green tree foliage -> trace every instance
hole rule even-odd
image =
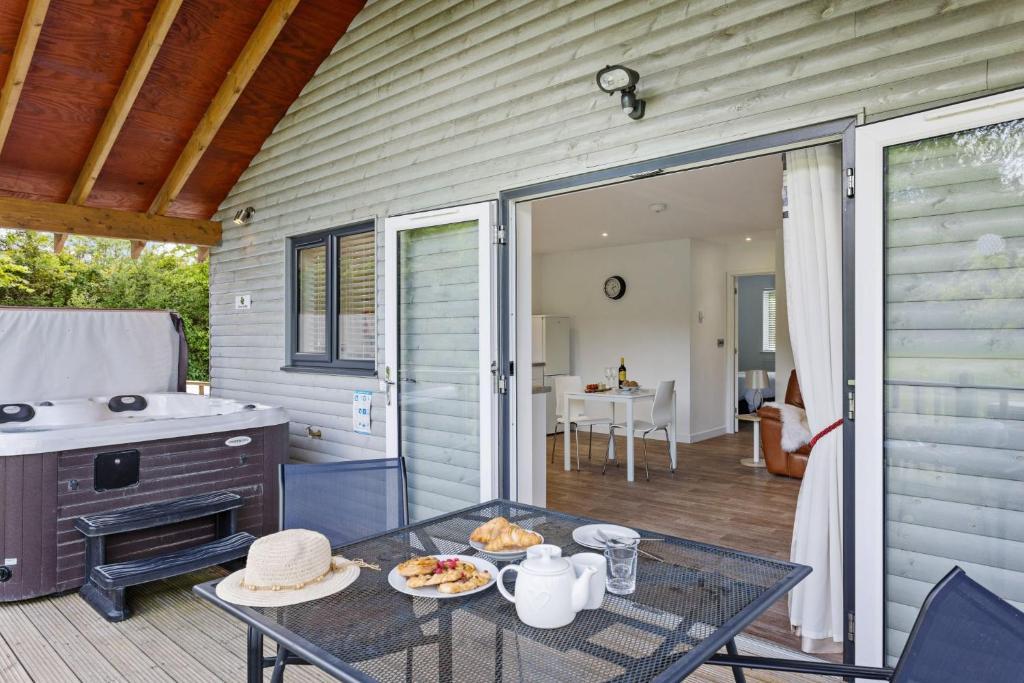
[[[195,248],[176,245],[158,245],[147,249],[138,260],[131,259],[129,242],[114,240],[70,237],[61,254],[53,254],[51,236],[39,233],[16,231],[0,231],[0,305],[22,306],[133,309],[168,309],[177,311],[183,320],[189,348],[189,379],[206,381],[209,376],[209,338],[208,263],[195,263]]]

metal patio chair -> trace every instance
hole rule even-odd
[[[280,475],[281,529],[303,528],[323,533],[330,541],[333,548],[405,525],[408,517],[404,461],[400,457],[318,464],[286,464],[281,466]]]
[[[741,656],[732,651],[726,655],[717,655],[707,663],[732,667],[735,680],[740,683],[745,681],[742,669],[757,669],[840,677],[849,677],[905,683],[1019,683],[1024,680],[1024,613],[968,577],[960,567],[954,567],[931,591],[925,600],[895,669],[768,658]]]
[[[280,467],[280,529],[302,528],[324,533],[334,549],[363,538],[403,526],[408,523],[408,506],[404,458],[386,458],[318,464],[285,464]],[[272,683],[282,683],[286,664],[302,665],[307,663],[279,646],[276,658],[264,658],[263,667],[273,666]],[[250,638],[255,636],[250,628]]]

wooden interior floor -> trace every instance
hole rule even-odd
[[[741,459],[751,457],[752,431],[745,423],[741,432],[693,444],[678,444],[678,471],[670,475],[667,442],[651,440],[647,449],[652,479],[645,480],[639,438],[636,442],[636,482],[626,482],[624,437],[616,437],[616,449],[621,465],[617,468],[612,464],[604,476],[600,473],[607,447],[607,436],[594,434],[593,459],[588,460],[588,431],[580,432],[581,471],[564,471],[561,434],[557,439],[554,465],[550,461],[552,437],[548,437],[547,505],[555,510],[607,520],[784,560],[789,558],[791,535],[800,481],[739,464]],[[781,600],[747,629],[746,633],[792,649],[799,649],[799,639],[790,632],[786,600]]]
[[[245,626],[191,594],[191,585],[225,574],[218,568],[144,586],[130,593],[130,604],[136,613],[127,621],[109,624],[75,593],[14,603],[0,603],[0,680],[4,683],[121,683],[138,681],[164,683],[244,682],[245,678]],[[288,667],[285,678],[288,683],[326,683],[333,679],[309,666]],[[821,678],[764,672],[748,672],[749,683],[799,683],[826,680]],[[733,679],[730,670],[705,666],[686,679],[698,683],[730,683]],[[746,647],[739,641],[740,652],[764,654]],[[273,644],[267,641],[265,654],[273,654]]]

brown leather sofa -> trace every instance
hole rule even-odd
[[[795,452],[787,452],[782,449],[781,444],[782,425],[779,410],[772,407],[762,407],[756,412],[760,418],[760,433],[761,447],[767,470],[772,473],[802,479],[805,471],[810,451],[809,445],[805,445]],[[802,408],[804,405],[795,369],[789,377],[784,402]]]

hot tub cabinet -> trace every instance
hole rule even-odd
[[[85,545],[83,536],[73,527],[76,517],[215,491],[233,491],[246,500],[238,515],[238,529],[259,536],[278,530],[278,467],[286,458],[287,422],[281,409],[187,395],[147,395],[154,414],[138,411],[127,417],[117,414],[103,424],[55,426],[65,416],[92,411],[99,400],[61,401],[34,406],[41,423],[34,429],[30,422],[0,425],[0,562],[3,566],[0,601],[13,601],[75,589],[85,580]],[[113,536],[107,544],[107,562],[148,557],[211,540],[215,533],[213,517]]]

